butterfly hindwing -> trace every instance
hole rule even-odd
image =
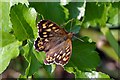
[[[39,36],[34,43],[35,49],[38,51],[43,51],[45,47],[44,44],[43,40],[42,39],[41,40]]]
[[[54,48],[50,50],[50,51],[46,53],[46,58],[44,62],[44,63],[50,65],[48,64],[55,63],[59,65],[63,66],[68,63],[69,60],[72,53],[72,49],[71,40],[67,39],[69,40],[63,42]]]

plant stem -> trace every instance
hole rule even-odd
[[[108,41],[118,56],[120,57],[120,47],[115,39],[110,31],[108,27],[101,27],[101,31],[106,37]]]

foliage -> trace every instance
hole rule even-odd
[[[100,27],[102,33],[106,36],[111,45],[115,51],[115,55],[117,54],[118,57],[120,57],[120,51],[116,51],[119,49],[119,46],[109,30],[109,28],[106,24],[115,25],[120,25],[120,22],[117,22],[116,18],[118,18],[118,11],[116,10],[120,9],[117,5],[119,4],[118,2],[110,3],[112,2],[106,3],[107,2],[102,3],[98,2],[79,2],[73,3],[75,2],[69,2],[65,5],[62,5],[58,2],[50,2],[52,3],[46,2],[15,2],[17,3],[11,2],[13,6],[10,6],[10,2],[2,2],[2,8],[1,6],[2,14],[0,24],[2,24],[2,28],[0,29],[1,35],[1,39],[2,43],[0,46],[1,53],[0,54],[0,60],[1,58],[0,64],[2,64],[2,66],[0,66],[0,73],[1,73],[6,70],[11,60],[18,57],[20,55],[26,59],[24,60],[28,63],[25,72],[19,77],[28,77],[36,74],[36,75],[40,73],[38,71],[40,67],[43,70],[49,75],[46,77],[52,77],[51,75],[51,71],[53,67],[44,65],[43,62],[45,58],[45,53],[43,52],[39,52],[39,53],[34,50],[34,41],[36,38],[38,34],[37,33],[37,29],[36,25],[38,21],[42,18],[51,20],[55,22],[60,25],[64,25],[64,28],[77,34],[79,34],[80,29],[83,28],[94,27],[99,26],[99,29]],[[64,67],[66,71],[71,72],[69,73],[74,73],[76,78],[91,78],[85,74],[88,74],[92,73],[97,70],[95,69],[100,63],[100,59],[98,54],[100,54],[95,51],[96,47],[96,46],[94,41],[90,41],[91,39],[87,37],[83,36],[81,39],[84,41],[81,41],[75,38],[73,38],[73,50],[71,58],[68,64]],[[109,78],[109,76],[103,73],[97,72],[94,73],[99,75],[99,76],[95,78]],[[78,16],[83,17],[82,21],[78,19]],[[84,12],[84,16],[80,16],[80,12],[81,13]],[[80,8],[82,8],[86,11],[80,11]],[[115,12],[114,13],[110,12],[111,10]],[[116,45],[118,46],[116,50]]]

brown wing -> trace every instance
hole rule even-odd
[[[51,49],[47,52],[45,61],[43,62],[48,65],[53,63],[57,63],[55,64],[63,66],[68,63],[69,60],[72,53],[72,44],[70,39],[66,39],[68,40],[62,42],[62,43]]]
[[[36,50],[39,51],[43,51],[47,52],[51,49],[55,47],[64,41],[65,41],[63,37],[54,37],[46,38],[42,38],[38,37],[36,41],[35,39],[34,45]]]
[[[38,32],[40,37],[42,38],[46,38],[58,36],[66,35],[67,33],[64,29],[58,26],[58,25],[53,22],[49,20],[41,20],[38,24]]]
[[[44,52],[50,51],[48,50],[54,47],[58,44],[62,42],[63,41],[65,40],[61,37],[65,37],[63,36],[67,35],[67,33],[64,29],[60,28],[57,24],[54,23],[49,20],[41,20],[38,24],[38,30],[39,36],[35,42],[34,45],[35,45],[35,49],[38,51],[46,51]]]
[[[63,29],[59,27],[59,26],[52,22],[48,20],[43,20],[39,22],[38,25],[38,27],[39,31],[38,29],[39,36],[35,42],[34,45],[35,45],[35,49],[38,51],[45,51],[46,53],[46,58],[44,62],[46,64],[56,63],[56,64],[64,66],[62,65],[64,65],[69,61],[72,51],[72,45],[71,40],[67,32]]]

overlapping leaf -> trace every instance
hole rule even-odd
[[[0,67],[0,73],[1,73],[6,69],[10,62],[10,60],[18,56],[19,54],[19,49],[18,48],[20,44],[18,41],[15,41],[11,43],[10,44],[5,46],[1,48],[0,47],[1,54],[0,52],[0,57],[1,61],[0,59],[0,64],[2,64]]]
[[[74,42],[73,40],[73,50],[71,58],[68,65],[65,67],[69,66],[67,67],[76,67],[81,70],[88,70],[93,69],[97,67],[100,61],[99,57],[97,52],[95,52],[95,44],[94,43],[84,42],[80,42],[79,40],[75,40]]]
[[[30,2],[30,6],[35,8],[35,9],[39,14],[43,15],[44,19],[48,19],[53,21],[54,22],[55,22],[60,25],[61,24],[63,24],[64,23],[66,18],[64,17],[66,17],[64,11],[64,10],[59,3],[60,2]]]
[[[15,5],[11,7],[10,13],[10,17],[12,24],[12,25],[14,32],[15,36],[18,40],[22,41],[26,39],[33,38],[34,37],[32,28],[30,26],[27,22],[25,18],[24,14],[26,11],[26,10],[30,9],[25,6],[27,5],[23,5],[19,3],[18,5]]]

